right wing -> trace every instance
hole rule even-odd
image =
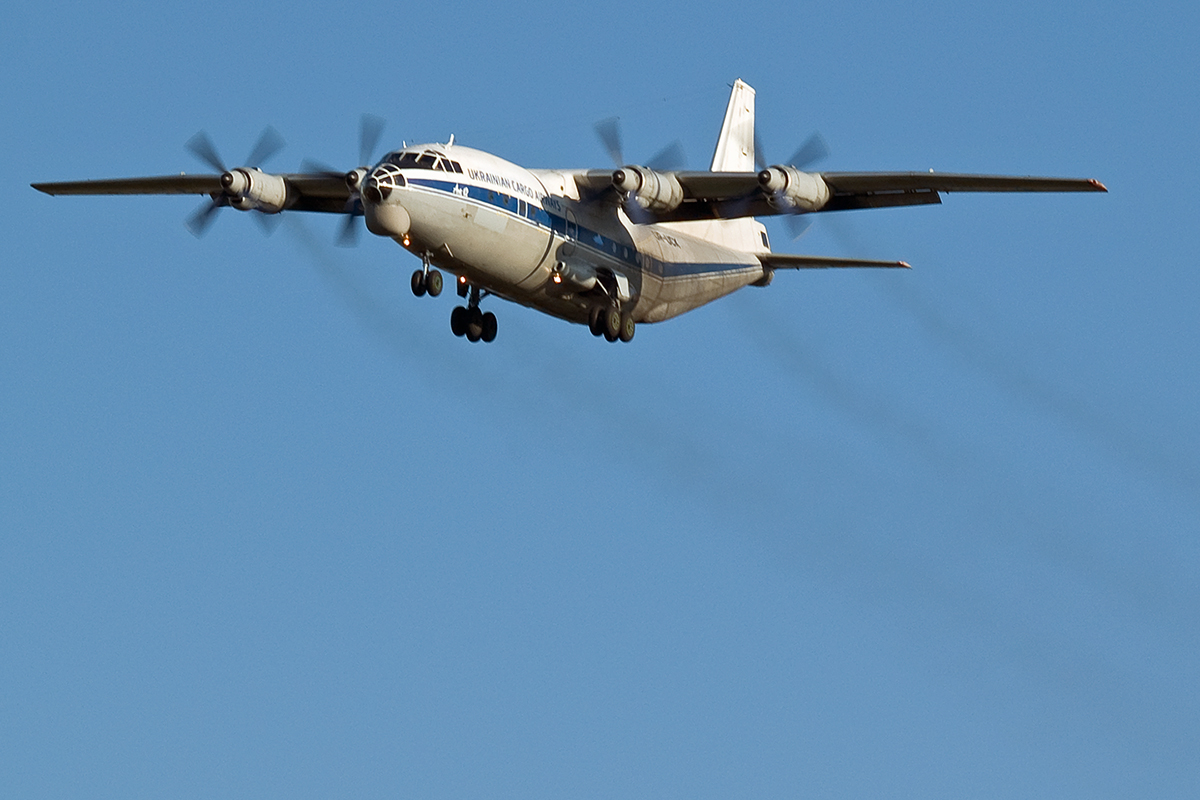
[[[200,174],[190,175],[182,173],[178,175],[149,177],[38,183],[30,184],[33,188],[50,195],[171,195],[180,194],[207,195],[216,199],[224,194],[220,174]],[[286,188],[286,199],[283,209],[333,213],[347,213],[347,203],[351,197],[351,190],[342,176],[325,173],[280,174]]]
[[[829,199],[812,212],[941,203],[940,193],[963,192],[1107,192],[1105,185],[1094,179],[1057,178],[922,172],[830,172],[826,173],[801,173],[825,184]],[[666,206],[655,208],[651,202],[646,221],[658,222],[771,216],[798,212],[769,194],[762,182],[762,173],[681,171],[661,173],[661,177],[678,182],[681,193]],[[607,170],[589,170],[573,173],[583,196],[598,199],[618,196],[615,172]],[[649,171],[642,167],[626,167],[616,172]],[[662,180],[646,185],[663,186]],[[793,169],[772,166],[771,170]]]
[[[928,172],[898,172],[820,173],[833,195],[822,211],[937,203],[941,202],[938,192],[1108,192],[1103,184],[1093,179],[1051,178],[1027,176],[1005,176]]]

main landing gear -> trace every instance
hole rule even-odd
[[[593,306],[589,312],[589,329],[594,336],[598,337],[603,336],[607,341],[612,342],[619,340],[623,342],[629,342],[635,337],[636,325],[631,315],[627,312],[622,312],[617,306]]]
[[[482,296],[478,287],[469,286],[468,306],[456,306],[451,313],[450,322],[451,329],[455,336],[464,337],[472,343],[482,341],[490,343],[495,339],[497,332],[497,317],[491,312],[481,312],[479,305]],[[467,284],[460,284],[459,291],[460,296],[468,296]]]

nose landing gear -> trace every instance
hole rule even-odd
[[[432,297],[437,297],[441,293],[444,284],[442,274],[437,269],[431,268],[428,253],[422,255],[423,265],[421,269],[414,272],[411,279],[411,288],[414,295],[420,297],[426,294]]]

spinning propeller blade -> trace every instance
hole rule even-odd
[[[654,170],[662,172],[679,171],[686,167],[686,156],[680,142],[676,140],[665,147],[646,162],[646,166]]]
[[[819,132],[814,132],[797,150],[791,157],[787,164],[803,169],[822,160],[830,155],[829,147]]]
[[[283,138],[272,126],[266,126],[246,160],[246,166],[257,168],[286,146]],[[201,237],[208,231],[219,209],[230,204],[226,195],[217,195],[197,209],[185,222],[187,229],[197,238]],[[185,143],[185,148],[195,156],[218,172],[224,174],[228,170],[208,135],[202,129]],[[273,215],[256,214],[265,233],[273,231],[278,220],[266,218]]]
[[[217,213],[225,204],[217,200],[211,200],[203,204],[186,219],[185,226],[197,238],[202,237],[215,219]]]
[[[360,119],[360,135],[359,166],[366,166],[373,163],[373,155],[377,147],[386,123],[383,118],[373,115],[364,113]]]
[[[382,117],[365,113],[360,116],[358,162],[356,166],[370,168],[374,163],[374,153],[379,144],[386,122]],[[339,228],[336,243],[343,247],[352,247],[357,245],[359,236],[359,226],[356,219],[363,215],[360,199],[357,193],[353,190],[344,211],[346,215]],[[342,178],[348,175],[347,171],[336,169],[322,162],[306,159],[302,163],[302,171],[319,174],[329,177]]]
[[[184,146],[199,159],[210,166],[219,173],[223,173],[227,171],[223,161],[217,152],[210,139],[204,131],[198,131]]]
[[[594,128],[615,166],[619,167],[627,164],[624,160],[619,122],[619,118],[611,117],[596,123]]]
[[[343,247],[355,247],[358,243],[360,227],[357,222],[356,216],[352,214],[347,214],[342,222],[336,242],[337,245]]]
[[[273,127],[269,126],[263,131],[246,161],[247,166],[256,168],[260,166],[285,147],[285,142],[280,134]]]

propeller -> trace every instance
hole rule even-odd
[[[594,127],[597,134],[612,160],[617,167],[626,165],[623,155],[619,118],[612,117],[597,122]]]
[[[596,123],[594,128],[616,168],[628,165],[623,156],[622,136],[618,117],[611,117]],[[677,140],[672,142],[646,161],[645,166],[657,171],[675,171],[683,169],[686,165],[686,157],[681,142]]]
[[[614,164],[618,169],[629,164],[624,160],[621,130],[618,117],[612,117],[599,121],[593,127]],[[645,166],[657,172],[668,172],[682,170],[686,165],[686,155],[680,142],[676,139],[646,161]],[[631,194],[625,198],[623,207],[630,219],[639,225],[654,222],[654,216],[639,204]]]
[[[272,126],[266,126],[245,161],[247,167],[258,168],[282,149],[286,144],[281,136]],[[211,198],[209,202],[203,204],[185,221],[185,225],[192,234],[198,238],[205,234],[215,219],[217,211],[231,204],[229,198],[225,193]],[[186,142],[185,146],[194,156],[222,174],[229,171],[208,135],[202,130]],[[268,219],[269,215],[255,214],[266,234],[272,232],[279,221],[274,219]]]
[[[365,113],[360,117],[359,147],[359,165],[366,166],[373,163],[373,155],[377,147],[386,124],[384,118]]]
[[[807,171],[808,167],[822,160],[830,155],[830,150],[825,140],[819,132],[814,132],[791,156],[785,164]],[[806,215],[794,214],[787,214],[783,219],[784,224],[793,240],[799,239],[811,227],[813,220]],[[769,166],[761,141],[756,132],[755,137],[755,157],[756,165],[761,172]]]
[[[387,122],[381,117],[365,113],[360,117],[358,166],[367,169],[374,163],[374,155]],[[345,216],[340,226],[336,240],[337,246],[352,247],[357,245],[360,227],[355,219],[363,216],[361,198],[357,190],[352,188],[351,193],[343,210]],[[302,161],[302,170],[334,178],[345,178],[348,173],[314,160],[306,159]]]

